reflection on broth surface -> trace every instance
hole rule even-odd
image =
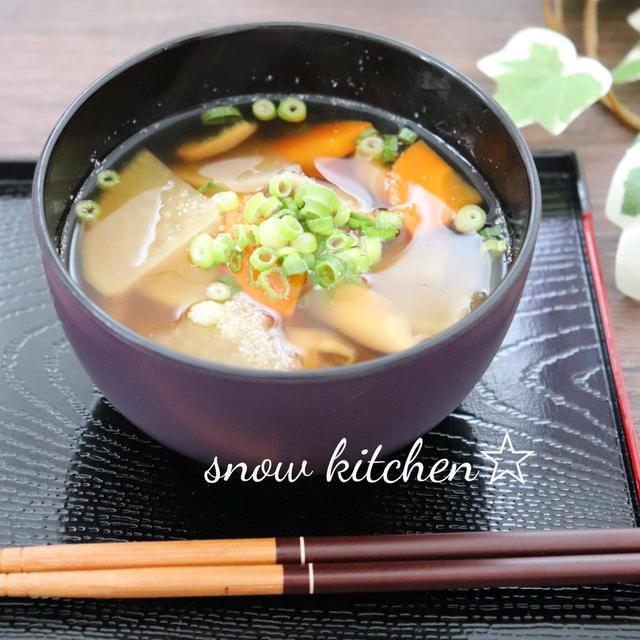
[[[71,252],[71,271],[89,295],[115,319],[160,344],[195,357],[241,367],[288,370],[346,365],[405,349],[446,329],[481,303],[503,276],[507,263],[508,239],[498,202],[472,169],[421,128],[359,104],[329,103],[320,99],[306,99],[306,118],[301,119],[301,103],[278,110],[282,118],[259,120],[269,111],[252,110],[253,100],[238,99],[200,113],[183,114],[114,153],[80,190],[76,212],[82,223],[76,225]]]

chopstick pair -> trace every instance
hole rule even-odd
[[[604,530],[448,533],[341,537],[335,538],[288,538],[77,544],[3,549],[0,553],[0,596],[21,597],[182,597],[415,590],[508,586],[545,586],[633,581],[640,579],[640,529]]]

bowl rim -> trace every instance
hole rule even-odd
[[[65,110],[49,135],[35,168],[32,190],[32,206],[35,229],[40,241],[41,251],[45,252],[59,279],[71,295],[93,316],[113,334],[138,351],[151,352],[158,356],[225,377],[260,382],[289,381],[303,383],[323,382],[364,376],[420,358],[483,320],[506,297],[512,286],[526,271],[534,249],[541,217],[541,196],[539,179],[531,151],[515,124],[493,97],[463,73],[428,53],[414,46],[384,35],[344,26],[306,22],[271,21],[229,25],[200,31],[180,36],[150,47],[119,63],[101,75],[84,89]],[[125,326],[110,316],[84,293],[73,279],[65,266],[49,234],[44,213],[44,184],[52,151],[66,126],[86,100],[119,74],[141,62],[190,42],[246,31],[270,29],[274,28],[324,31],[348,37],[364,39],[398,49],[436,67],[464,85],[491,109],[514,142],[523,162],[529,186],[529,224],[519,252],[507,273],[484,303],[465,317],[438,334],[402,351],[382,355],[367,361],[324,369],[288,370],[254,369],[218,363],[194,357],[163,346]]]

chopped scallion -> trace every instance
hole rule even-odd
[[[259,228],[259,234],[261,245],[273,249],[279,249],[288,245],[289,241],[287,236],[288,230],[285,230],[285,224],[281,218],[271,217],[260,223]]]
[[[194,237],[190,244],[189,251],[189,255],[192,263],[197,267],[204,269],[209,269],[213,267],[215,262],[214,257],[214,240],[208,233],[201,233]]]
[[[267,199],[261,192],[258,192],[248,200],[245,206],[243,214],[245,219],[250,223],[254,223],[258,220],[259,216],[258,209],[261,204]]]
[[[370,237],[361,238],[360,245],[371,265],[375,264],[381,259],[382,251],[382,244],[381,239]]]
[[[310,231],[316,234],[321,235],[330,235],[334,228],[333,219],[331,216],[322,217],[314,218],[307,220],[307,225]]]
[[[469,234],[478,232],[483,228],[486,222],[486,213],[482,208],[476,205],[469,204],[464,206],[457,211],[454,220],[454,226],[457,231],[464,234]]]
[[[384,142],[382,137],[378,135],[373,135],[360,141],[357,146],[357,150],[358,154],[364,157],[377,160],[381,158],[384,150]]]
[[[409,145],[413,144],[417,139],[418,137],[416,133],[407,127],[403,127],[400,131],[398,135],[398,139],[402,144]]]
[[[75,216],[82,222],[93,222],[99,218],[101,214],[101,206],[96,202],[92,200],[81,200],[76,203],[75,208]]]
[[[484,250],[497,255],[505,253],[507,248],[505,239],[491,238],[482,242],[482,246]]]
[[[273,267],[261,272],[257,279],[257,283],[265,292],[271,298],[277,300],[285,299],[289,296],[290,290],[290,284],[288,280],[285,276],[281,268],[277,267]],[[278,293],[273,287],[271,281],[272,277],[281,283],[283,289],[283,293]]]
[[[280,228],[281,232],[288,241],[292,241],[305,231],[299,221],[293,215],[286,215],[280,218]]]
[[[284,275],[288,277],[294,275],[306,272],[308,269],[307,264],[297,251],[285,256],[282,265]]]
[[[252,106],[252,111],[254,115],[258,120],[265,121],[272,120],[277,116],[275,104],[270,100],[262,98],[255,101]]]
[[[206,292],[207,297],[217,302],[223,302],[227,300],[231,297],[231,288],[227,285],[222,282],[218,281],[212,283],[207,287]]]
[[[225,212],[234,210],[238,208],[240,203],[237,194],[233,191],[225,191],[214,194],[211,199],[221,211]]]
[[[274,266],[276,263],[277,258],[275,253],[272,249],[265,247],[258,247],[251,255],[249,259],[250,265],[256,270],[261,272]]]
[[[377,135],[378,135],[378,131],[374,128],[368,128],[360,134],[354,139],[354,144],[356,145],[362,141],[372,136]]]
[[[272,196],[282,199],[288,196],[292,193],[294,185],[291,176],[287,175],[278,174],[271,179],[269,185],[269,191]]]
[[[233,255],[236,245],[230,234],[226,233],[219,233],[213,240],[212,250],[213,252],[213,260],[214,264],[223,264],[228,262]]]
[[[390,163],[395,161],[398,156],[398,136],[394,135],[383,135],[383,149],[381,155],[381,160],[386,163]]]
[[[120,176],[118,172],[114,170],[105,170],[98,173],[96,182],[99,189],[108,189],[114,187],[120,183]]]
[[[344,278],[346,271],[344,264],[339,259],[334,256],[329,256],[317,263],[313,271],[313,278],[316,284],[324,288],[330,288],[340,283]]]
[[[333,233],[326,238],[325,245],[326,249],[331,252],[339,252],[351,248],[354,243],[354,238],[343,232],[339,231]]]
[[[257,212],[258,216],[264,218],[270,218],[271,216],[282,208],[282,204],[280,200],[275,197],[271,196],[266,198],[258,205]]]
[[[292,248],[303,254],[312,254],[317,250],[318,246],[316,236],[312,233],[308,232],[304,232],[294,239],[292,243]]]
[[[298,98],[294,97],[288,97],[280,102],[277,108],[277,115],[282,119],[288,122],[300,122],[305,120],[307,112],[306,104]]]

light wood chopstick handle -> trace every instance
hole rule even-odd
[[[8,548],[0,550],[0,572],[6,573],[92,569],[183,566],[192,565],[243,565],[276,564],[276,545],[275,538],[248,539],[171,541],[131,542],[127,543],[90,543]]]
[[[0,597],[136,598],[262,595],[278,595],[283,593],[283,569],[281,565],[262,565],[257,566],[203,567],[181,567],[53,572],[15,573],[0,575]]]

